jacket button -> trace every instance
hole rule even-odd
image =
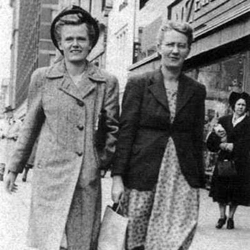
[[[75,153],[79,156],[82,156],[84,154],[81,152],[77,152]]]
[[[81,132],[84,128],[84,126],[82,125],[78,125],[77,127]]]
[[[81,101],[77,101],[77,104],[81,107],[85,106],[83,105],[85,104]]]

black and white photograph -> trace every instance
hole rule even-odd
[[[250,0],[0,0],[0,250],[250,250]]]

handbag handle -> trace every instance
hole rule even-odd
[[[118,203],[114,203],[112,207],[113,211],[114,210],[117,214],[118,212],[121,207],[121,202],[119,201]]]

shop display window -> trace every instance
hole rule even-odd
[[[214,167],[215,166],[217,154],[209,152],[206,147],[206,139],[208,135],[212,130],[214,124],[216,124],[219,117],[228,114],[232,112],[228,104],[228,100],[229,94],[233,91],[239,92],[244,89],[244,75],[248,72],[244,72],[248,68],[246,64],[249,60],[246,60],[247,54],[249,52],[243,52],[220,59],[220,60],[204,66],[198,67],[187,72],[187,74],[206,86],[207,93],[206,104],[206,108],[204,128],[204,160],[206,169],[207,184],[207,188],[209,185]]]

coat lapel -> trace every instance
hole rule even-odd
[[[81,101],[93,91],[95,90],[96,86],[95,82],[106,81],[103,77],[98,75],[95,71],[92,64],[88,64],[87,68],[87,72],[83,75],[82,80],[82,84],[78,87],[74,84],[72,80],[68,74],[65,65],[64,60],[61,60],[61,61],[54,65],[49,71],[47,75],[48,78],[54,79],[58,78],[59,80],[60,78],[59,89],[76,99],[81,100]]]
[[[159,68],[156,72],[155,70],[150,80],[150,84],[148,88],[159,103],[168,111],[169,111],[168,100],[166,94],[166,89],[165,91],[163,76],[160,69]]]
[[[176,117],[181,110],[186,104],[193,95],[194,93],[193,85],[189,83],[191,82],[189,80],[184,74],[181,74],[179,82],[177,95],[176,112]]]
[[[78,88],[75,85],[72,80],[69,76],[65,76],[59,87],[59,89],[66,93],[67,94],[73,97],[74,98],[82,101],[82,97],[80,92]]]
[[[106,81],[104,77],[100,74],[92,64],[88,64],[88,66],[86,74],[84,74],[82,80],[82,84],[79,86],[79,90],[82,96],[82,99],[86,97],[88,95],[96,88],[96,84],[101,83],[106,83]]]

